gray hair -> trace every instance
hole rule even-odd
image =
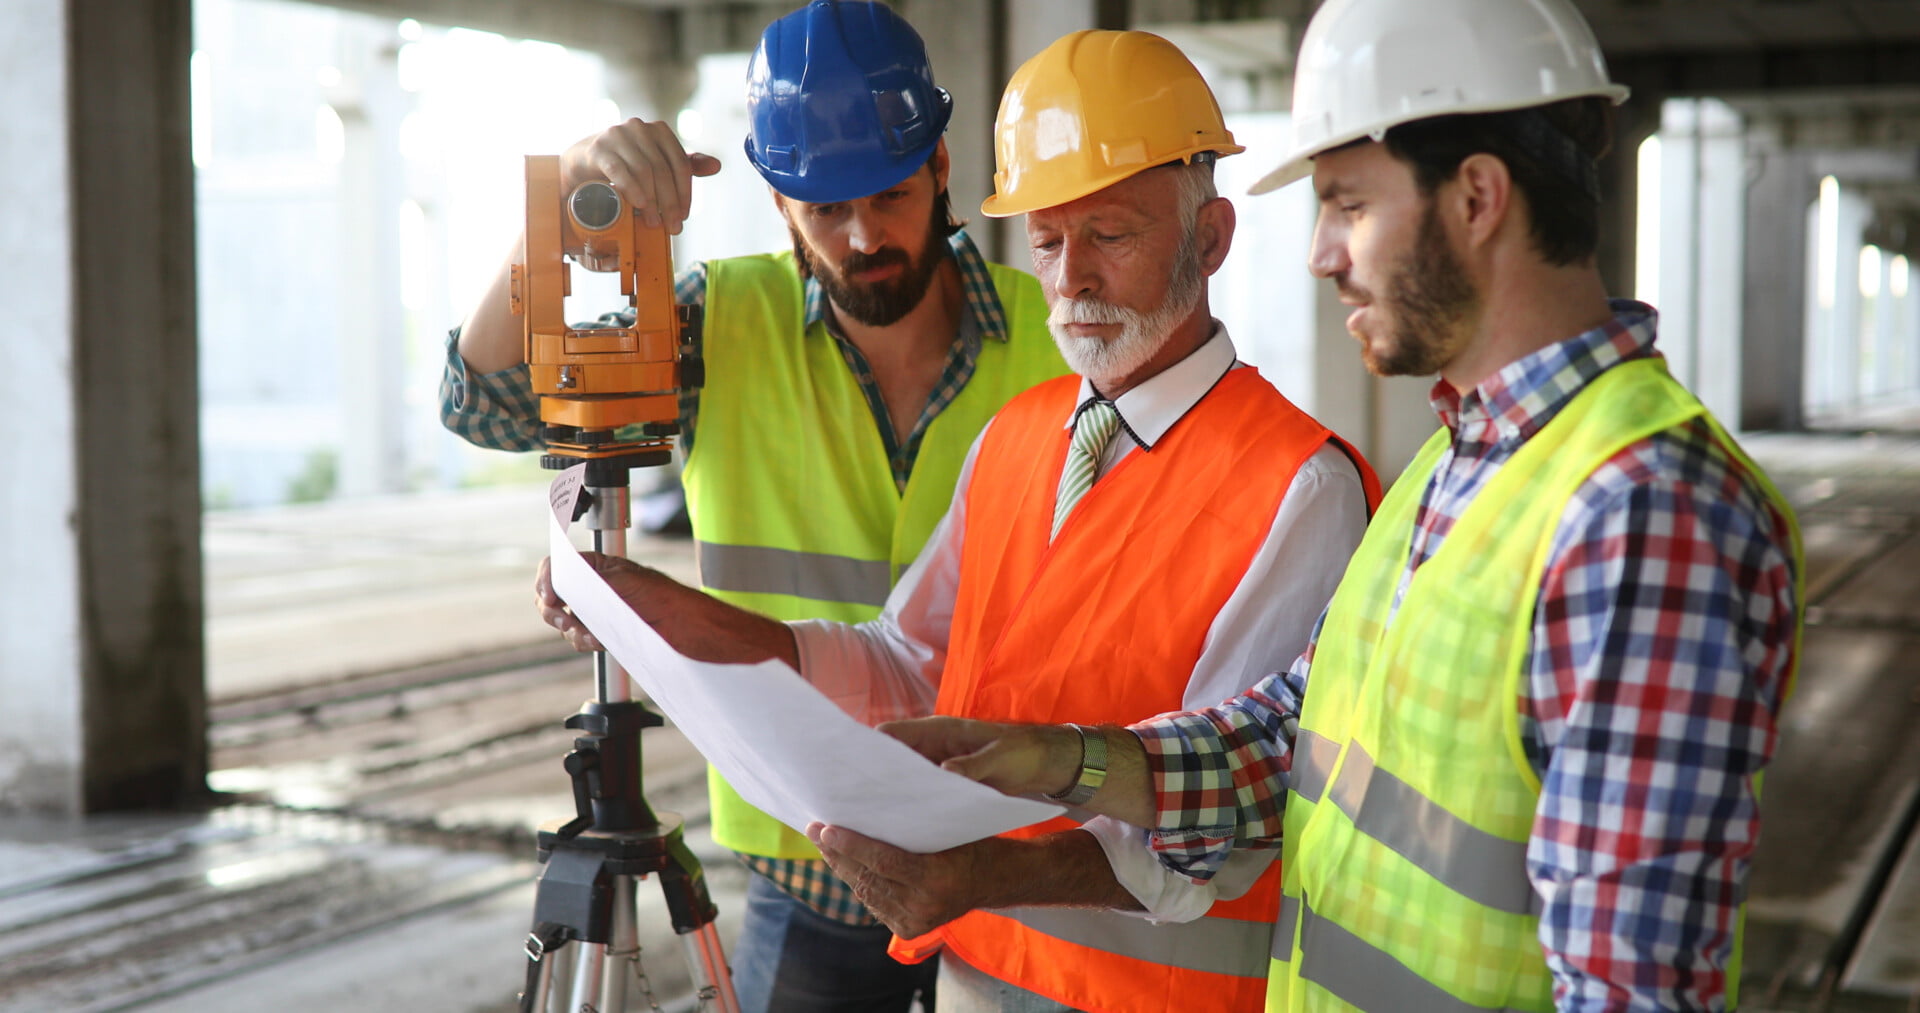
[[[1183,226],[1190,234],[1196,225],[1199,209],[1209,201],[1219,196],[1214,179],[1214,167],[1211,159],[1201,159],[1193,162],[1172,164],[1167,167],[1176,173],[1178,207]]]

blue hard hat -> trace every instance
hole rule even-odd
[[[885,4],[852,0],[816,0],[768,25],[752,58],[747,75],[749,133],[744,146],[749,160],[772,187],[789,197],[815,204],[862,198],[890,187],[912,175],[929,158],[951,118],[951,96],[935,85],[923,42],[911,26]]]

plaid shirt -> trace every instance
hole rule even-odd
[[[1772,754],[1798,616],[1788,525],[1697,419],[1624,448],[1580,485],[1554,532],[1517,706],[1524,753],[1543,784],[1527,855],[1527,874],[1543,902],[1540,937],[1562,1010],[1721,1010],[1732,936],[1759,824],[1752,779]],[[1168,867],[1204,880],[1233,846],[1278,846],[1291,745],[1320,630],[1293,667],[1217,708],[1137,724],[1157,786],[1158,828],[1148,836]],[[1433,556],[1475,495],[1511,456],[1601,371],[1628,359],[1654,355],[1655,313],[1643,304],[1616,300],[1613,322],[1514,362],[1464,396],[1440,380],[1431,401],[1454,440],[1425,487],[1408,562],[1392,607],[1397,608],[1412,572]]]
[[[805,281],[804,335],[809,338],[822,334],[832,337],[862,391],[886,449],[897,488],[903,492],[928,426],[961,392],[976,370],[983,340],[1007,341],[1009,327],[985,260],[963,230],[948,238],[967,301],[941,377],[908,437],[900,440],[865,355],[834,327],[826,312],[830,302],[816,278]],[[470,374],[458,352],[458,328],[450,333],[441,387],[441,415],[446,427],[474,444],[504,450],[528,451],[542,448],[536,402],[525,363],[492,373]],[[822,860],[788,860],[741,854],[746,865],[826,917],[851,925],[872,925],[878,922]],[[683,305],[705,305],[707,278],[705,262],[697,262],[680,272],[675,281],[675,299]],[[679,410],[683,450],[692,449],[699,405],[697,388],[681,391]],[[630,326],[634,316],[630,307],[599,318],[608,326]]]

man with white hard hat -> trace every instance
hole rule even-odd
[[[1600,201],[1594,162],[1607,148],[1610,110],[1627,92],[1610,82],[1592,33],[1567,0],[1329,0],[1306,31],[1296,77],[1294,151],[1254,192],[1311,176],[1320,204],[1309,269],[1336,283],[1367,366],[1380,375],[1438,375],[1429,397],[1443,425],[1388,494],[1305,651],[1289,670],[1218,706],[1109,730],[1109,775],[1084,807],[1146,827],[1169,868],[1204,880],[1235,846],[1282,847],[1285,888],[1266,1005],[1273,1010],[1717,1010],[1735,1007],[1741,960],[1741,910],[1759,823],[1759,785],[1796,672],[1804,566],[1796,523],[1784,499],[1717,421],[1665,371],[1651,306],[1608,298],[1594,260]],[[1059,790],[1078,776],[1076,734],[1068,728],[934,719],[889,729],[950,767],[1011,792]]]

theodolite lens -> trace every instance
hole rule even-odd
[[[582,184],[574,190],[569,200],[570,215],[579,226],[590,231],[601,231],[614,225],[623,211],[623,205],[619,196],[609,184],[595,181]]]

